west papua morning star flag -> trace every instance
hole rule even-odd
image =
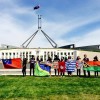
[[[40,8],[40,6],[38,5],[34,7],[34,10],[36,10]]]
[[[22,67],[22,60],[19,58],[15,58],[11,59],[2,59],[3,64],[5,69],[21,69]]]

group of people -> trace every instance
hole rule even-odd
[[[67,63],[73,61],[71,58],[71,56],[68,56],[68,58],[64,57],[60,57],[62,58],[60,60],[59,57],[56,55],[55,55],[53,60],[52,61],[51,57],[48,57],[47,61],[44,63],[47,64],[49,67],[50,65],[50,71],[49,72],[51,77],[51,69],[53,66],[55,75],[59,75],[64,76],[67,68],[65,67],[68,66],[66,67],[70,66],[68,67],[72,66]],[[82,59],[81,60],[80,56],[77,57],[75,61],[75,64],[74,64],[77,71],[77,76],[81,76],[81,71],[84,66],[84,64],[86,64],[89,60],[89,59],[86,54],[84,54],[84,58]],[[41,63],[42,63],[43,59],[41,57],[40,61],[38,56],[36,60],[35,59],[34,55],[33,54],[29,62],[30,64],[30,75],[31,77],[33,71],[33,77],[34,75],[35,64],[37,60],[38,62]],[[23,76],[26,76],[26,70],[27,58],[25,58],[24,57],[23,62],[22,66],[23,64],[23,69],[22,70]],[[89,78],[90,76],[90,71],[87,71],[83,69],[84,76],[86,77],[88,75]],[[73,71],[72,68],[71,70],[67,70],[68,76],[71,76]],[[98,61],[98,57],[96,55],[93,60],[94,61]],[[95,73],[95,76],[98,76],[98,71],[93,72]]]

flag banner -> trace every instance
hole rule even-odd
[[[76,61],[72,61],[74,60],[65,62],[66,70],[69,71],[74,72],[76,67]]]
[[[45,69],[43,65],[41,65],[41,68],[38,63],[39,62],[36,62],[35,67],[35,71],[34,75],[37,76],[49,76],[50,75],[48,71],[46,70]]]
[[[58,71],[61,72],[65,72],[65,62],[63,61],[64,62],[59,61],[59,66]]]
[[[52,67],[45,64],[39,64],[40,68],[46,71],[50,72],[51,68]]]
[[[15,58],[11,59],[2,59],[3,64],[5,69],[21,69],[22,67],[22,60],[19,58]]]
[[[84,67],[83,69],[87,71],[99,71],[100,73],[100,66],[91,66],[89,67]]]
[[[36,10],[40,8],[40,6],[38,5],[34,7],[34,10]]]
[[[90,61],[86,63],[85,63],[83,67],[84,70],[91,71],[100,71],[100,61]]]

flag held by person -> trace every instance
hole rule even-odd
[[[76,67],[76,61],[72,60],[74,61],[68,61],[65,63],[66,67],[66,70],[69,71],[74,72]]]
[[[3,64],[5,69],[18,69],[22,68],[22,62],[20,58],[15,58],[11,59],[2,59]]]
[[[44,66],[39,67],[41,66],[37,63],[39,62],[36,62],[35,69],[35,76],[49,76],[49,74],[50,76],[49,71],[47,71],[44,67]]]
[[[100,61],[90,61],[86,63],[85,63],[83,67],[84,70],[91,71],[100,71]]]

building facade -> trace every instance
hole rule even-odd
[[[10,59],[15,58],[19,58],[24,59],[22,58],[26,57],[28,58],[28,62],[33,54],[34,55],[36,60],[37,57],[38,55],[40,60],[42,57],[43,61],[46,61],[48,58],[49,55],[52,59],[52,60],[54,59],[54,55],[58,55],[59,58],[64,57],[72,56],[70,57],[75,60],[77,56],[80,56],[83,60],[84,54],[87,54],[88,58],[92,61],[94,56],[98,56],[99,60],[100,58],[99,59],[100,55],[100,52],[95,52],[85,51],[77,50],[71,49],[73,50],[68,49],[54,48],[18,48],[14,49],[0,49],[0,59],[8,59],[12,58]]]

